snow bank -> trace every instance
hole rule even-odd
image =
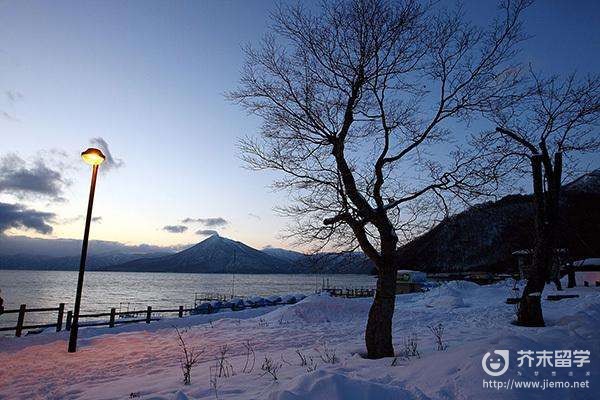
[[[320,370],[295,378],[286,383],[283,388],[275,391],[270,394],[268,400],[316,400],[333,399],[356,400],[370,399],[377,400],[391,400],[418,399],[412,393],[399,387],[381,384],[362,379],[355,379],[343,374]]]
[[[352,300],[337,297],[333,297],[327,294],[321,294],[319,295],[312,295],[297,303],[277,310],[268,314],[265,319],[271,321],[284,321],[290,323],[306,323],[341,322],[348,321],[363,317],[368,313],[370,302]]]
[[[481,287],[478,284],[466,281],[450,281],[433,288],[423,296],[425,300],[424,303],[427,307],[448,308],[460,308],[468,306],[465,299],[473,296],[475,291]],[[398,300],[402,300],[400,297]]]

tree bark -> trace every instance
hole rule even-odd
[[[535,155],[531,158],[533,181],[536,237],[533,256],[532,264],[527,277],[527,283],[518,307],[516,324],[526,326],[545,326],[541,305],[541,298],[542,294],[548,274],[548,230],[545,222],[546,218],[545,205],[543,187],[542,164],[541,156]]]
[[[394,356],[394,350],[392,342],[392,322],[395,304],[396,280],[396,269],[394,263],[394,262],[383,264],[378,265],[378,271],[377,288],[374,300],[369,312],[368,320],[365,335],[365,339],[367,350],[367,357],[371,359],[375,359]]]

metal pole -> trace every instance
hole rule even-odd
[[[98,165],[93,165],[91,185],[90,189],[83,242],[82,246],[76,296],[68,346],[68,352],[76,352],[77,346],[78,326],[78,322],[83,284],[88,243],[89,234],[94,196],[98,169]]]

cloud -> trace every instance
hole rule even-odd
[[[63,225],[67,225],[79,222],[80,221],[84,220],[84,216],[82,215],[78,215],[78,216],[67,218],[63,218],[58,221],[59,224]],[[95,216],[97,217],[92,217],[92,222],[101,223],[104,217],[100,216]]]
[[[43,212],[27,208],[20,204],[0,203],[0,234],[11,228],[22,228],[31,229],[43,234],[48,234],[52,232],[53,228],[49,224],[55,217],[55,213]]]
[[[14,105],[24,97],[20,92],[11,90],[4,91],[7,106],[14,110]],[[12,114],[7,111],[2,109],[0,112],[0,117],[1,117],[9,121],[15,122],[19,122],[19,119]]]
[[[197,235],[208,236],[214,235],[218,235],[218,233],[216,230],[204,229],[200,229],[195,232]]]
[[[5,91],[5,93],[8,102],[11,103],[11,104],[23,99],[23,94],[17,91],[11,90]]]
[[[52,197],[58,200],[62,200],[61,196],[65,187],[69,185],[70,182],[64,178],[60,172],[46,165],[43,159],[39,158],[30,165],[17,155],[11,153],[0,158],[0,193],[6,193],[15,195],[20,198],[31,196],[31,195]]]
[[[92,146],[97,147],[102,151],[106,158],[101,168],[106,171],[113,169],[117,169],[122,167],[124,165],[124,161],[121,159],[113,157],[108,144],[102,137],[91,138],[90,142]]]
[[[1,110],[0,111],[0,116],[9,121],[15,122],[19,122],[20,120],[14,116],[5,111]]]
[[[182,225],[167,225],[162,228],[165,231],[172,233],[180,233],[184,232],[188,229],[186,226]]]
[[[77,215],[79,216],[72,217],[62,218],[59,220],[57,222],[62,225],[67,225],[75,223],[83,219],[83,215]]]
[[[249,212],[247,215],[252,218],[256,219],[257,220],[261,220],[261,217],[259,215]]]
[[[199,223],[203,225],[203,226],[210,227],[222,227],[228,224],[229,222],[223,218],[222,217],[204,218],[191,218],[189,217],[182,220],[182,224]]]

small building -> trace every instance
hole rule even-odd
[[[574,271],[576,286],[600,286],[600,258],[588,258],[586,259],[578,260],[573,262],[572,265]]]
[[[423,292],[426,288],[427,276],[425,272],[418,271],[412,270],[397,270],[396,289],[396,294],[404,294],[418,292]]]

